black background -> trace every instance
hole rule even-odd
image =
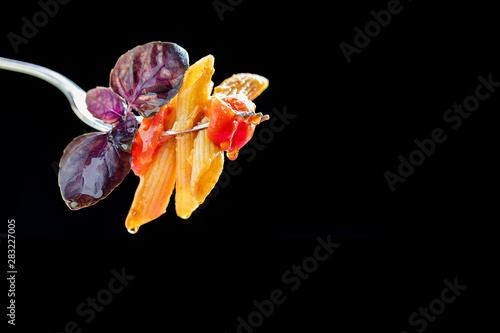
[[[480,75],[500,82],[500,21],[492,4],[473,1],[461,2],[401,1],[402,9],[348,64],[339,46],[342,41],[353,45],[356,25],[362,29],[373,18],[369,11],[386,9],[388,1],[289,2],[233,1],[232,11],[224,12],[222,21],[211,2],[131,2],[73,1],[62,6],[16,54],[6,35],[21,32],[23,15],[30,20],[41,7],[32,0],[1,8],[1,56],[39,64],[60,72],[87,90],[109,84],[109,73],[119,56],[135,46],[156,40],[176,42],[189,52],[191,64],[208,53],[215,56],[215,85],[234,73],[253,72],[269,77],[270,86],[256,101],[258,111],[277,117],[275,110],[293,115],[282,131],[275,131],[255,158],[237,159],[241,173],[230,178],[211,201],[187,221],[176,217],[172,201],[164,216],[142,227],[136,235],[129,235],[123,224],[139,179],[131,174],[106,200],[81,211],[70,211],[61,198],[55,168],[66,145],[78,135],[92,130],[74,116],[64,95],[41,79],[1,70],[0,110],[3,122],[2,168],[3,184],[2,233],[7,233],[7,219],[16,219],[16,328],[20,331],[62,332],[67,322],[75,321],[83,332],[114,331],[237,332],[237,316],[247,317],[255,308],[252,302],[267,299],[274,288],[286,291],[286,299],[254,332],[361,332],[365,331],[414,332],[423,326],[409,326],[408,317],[440,296],[446,279],[469,287],[424,329],[428,332],[483,331],[495,323],[498,301],[494,265],[498,266],[496,225],[498,221],[498,121],[494,120],[500,101],[497,90],[455,131],[442,120],[445,111],[474,93]],[[397,172],[399,155],[406,157],[415,149],[414,139],[424,140],[436,128],[443,128],[448,138],[392,193],[383,172]],[[293,292],[281,275],[314,252],[318,237],[328,237],[342,245]],[[136,277],[88,324],[75,312],[77,306],[107,286],[114,269]],[[6,313],[8,284],[2,284],[2,307]],[[4,238],[2,242],[6,272],[7,251]],[[271,130],[269,122],[258,128]]]

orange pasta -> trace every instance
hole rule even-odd
[[[170,139],[158,148],[157,152],[153,156],[152,161],[147,165],[142,167],[140,175],[140,181],[134,197],[133,202],[126,219],[126,227],[129,232],[135,233],[141,225],[155,219],[165,213],[167,207],[175,184],[175,167],[176,149],[175,140]],[[170,129],[173,125],[175,117],[176,96],[170,103],[159,112],[163,112],[170,111],[169,117],[164,119],[163,128]]]
[[[214,96],[210,96],[213,86],[211,79],[214,72],[214,58],[210,55],[199,60],[186,71],[182,85],[174,99],[168,105],[168,116],[163,108],[156,117],[163,117],[163,123],[151,121],[142,123],[136,137],[135,158],[138,165],[132,168],[141,179],[126,221],[126,227],[132,233],[136,232],[140,226],[162,215],[166,210],[175,185],[175,206],[177,215],[186,220],[205,199],[218,181],[224,165],[224,148],[210,139],[208,130],[204,129],[194,132],[178,134],[174,137],[170,137],[164,142],[156,131],[170,130],[177,132],[190,129],[195,125],[209,122],[209,113],[215,102],[228,97],[234,107],[245,105],[253,106],[247,111],[252,111],[256,108],[251,101],[268,87],[268,80],[262,76],[246,73],[233,75],[214,89]],[[152,138],[157,140],[152,143],[148,142]],[[259,122],[253,122],[252,127]]]

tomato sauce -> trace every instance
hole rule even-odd
[[[239,151],[252,137],[256,126],[260,121],[260,116],[241,117],[236,115],[237,112],[251,112],[255,110],[255,105],[245,96],[242,95],[238,96],[229,96],[223,97],[215,96],[207,112],[207,116],[210,118],[210,122],[207,133],[210,140],[212,141],[222,149],[227,152],[227,157],[231,160],[236,159]]]
[[[134,144],[132,150],[132,169],[136,175],[140,175],[145,168],[152,160],[154,155],[164,140],[162,140],[161,135],[165,129],[164,126],[171,114],[172,108],[169,103],[161,108],[158,114],[154,117],[150,119],[144,118],[136,134]]]

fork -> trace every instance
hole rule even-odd
[[[94,118],[87,108],[85,100],[86,96],[86,92],[71,80],[59,73],[45,67],[25,62],[0,57],[0,69],[8,70],[35,76],[53,85],[61,91],[67,98],[72,109],[78,118],[91,127],[100,131],[107,131],[111,130],[111,125],[105,123],[98,119]],[[161,136],[170,136],[199,130],[208,127],[209,122],[195,126],[191,129],[176,132],[172,131],[165,131]],[[261,116],[261,122],[270,118],[262,113],[248,112],[237,112],[235,116],[245,117],[257,115]],[[138,123],[141,123],[143,118],[142,116],[136,116]]]
[[[72,81],[59,73],[45,67],[25,62],[0,57],[0,69],[3,69],[30,75],[40,78],[53,85],[61,91],[62,91],[69,101],[72,109],[79,118],[86,124],[100,131],[108,131],[111,129],[111,125],[106,124],[100,120],[93,117],[91,113],[87,109],[85,100],[86,96],[86,92]]]

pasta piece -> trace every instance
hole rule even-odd
[[[268,79],[262,76],[256,74],[244,73],[235,74],[225,80],[218,86],[214,90],[214,94],[221,94],[225,96],[241,94],[245,95],[249,100],[253,100],[257,97],[268,87],[269,83]]]
[[[174,131],[180,131],[192,128],[197,119],[197,116],[202,114],[203,107],[208,104],[210,95],[210,88],[213,84],[211,78],[214,72],[214,59],[212,55],[208,55],[189,67],[185,74],[183,83],[177,95],[177,108],[178,108],[176,121],[172,129]]]
[[[177,95],[177,120],[173,127],[174,132],[192,128],[202,114],[203,107],[209,103],[209,89],[211,86],[211,80],[214,70],[213,66],[214,60],[213,56],[209,55],[201,59],[191,66],[185,74],[183,83]],[[191,191],[192,159],[192,153],[194,145],[194,141],[197,133],[184,133],[176,136],[177,149],[176,150],[176,185],[175,202],[177,215],[182,218],[187,219],[199,205],[193,198]]]
[[[222,172],[224,163],[224,150],[209,138],[209,128],[194,132],[179,134],[174,137],[161,138],[149,164],[138,165],[142,168],[139,173],[140,181],[130,210],[126,220],[126,227],[132,233],[136,232],[141,225],[150,221],[165,213],[175,185],[175,205],[177,216],[187,219],[192,213],[206,198],[217,182]],[[246,73],[236,74],[222,82],[214,91],[214,96],[210,97],[213,87],[212,76],[214,72],[214,58],[210,55],[199,60],[186,71],[181,88],[169,104],[171,110],[170,116],[163,118],[163,129],[177,132],[190,129],[196,124],[209,122],[214,101],[223,98],[229,98],[228,102],[237,104],[230,106],[242,111],[244,105],[252,104],[248,110],[252,111],[256,108],[250,100],[255,99],[268,85],[268,80],[262,76]]]
[[[196,203],[201,204],[216,184],[222,171],[224,163],[224,158],[223,151],[208,138],[207,131],[206,129],[199,131],[194,142],[193,153],[193,166],[191,180],[191,191],[193,198]],[[205,117],[202,122],[203,123],[208,121],[208,117]]]
[[[223,150],[211,140],[209,139],[208,130],[205,129],[198,132],[195,141],[193,149],[191,184],[191,193],[196,203],[201,204],[206,198],[217,182],[223,169],[224,159]],[[214,94],[220,95],[218,97],[231,95],[232,96],[240,95],[242,101],[246,100],[252,105],[251,110],[255,110],[255,106],[249,99],[254,100],[268,85],[268,80],[264,77],[255,74],[243,73],[241,74],[236,74],[225,80],[217,87],[214,90]],[[201,121],[203,123],[208,121],[208,116]]]
[[[165,213],[175,184],[175,161],[176,157],[175,146],[175,140],[169,140],[160,147],[154,157],[152,162],[147,168],[146,172],[140,176],[140,182],[135,194],[133,203],[126,219],[126,227],[131,233],[135,233],[141,225],[155,219]]]
[[[175,199],[176,214],[183,219],[189,218],[191,214],[198,206],[192,197],[190,187],[192,167],[191,164],[191,154],[194,144],[195,133],[188,133],[186,134],[178,135],[176,139],[177,143],[176,156],[176,167],[177,177]]]
[[[176,144],[175,140],[171,139],[161,145],[153,156],[151,163],[145,166],[141,171],[139,184],[134,196],[134,199],[126,219],[125,225],[129,232],[135,233],[141,225],[155,219],[165,213],[175,184],[175,172]],[[176,117],[175,118],[177,96],[168,103],[171,109],[171,116],[166,118],[162,127],[169,130],[174,124]]]

